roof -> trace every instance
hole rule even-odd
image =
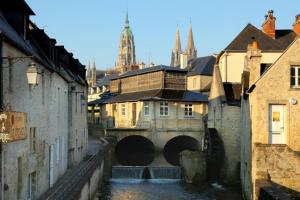
[[[193,60],[192,60],[190,69],[189,67],[188,69],[189,71],[187,75],[189,76],[198,75],[203,75],[212,76],[215,62],[216,62],[216,57],[214,56],[207,56],[205,57],[200,57]]]
[[[259,48],[263,51],[282,51],[286,49],[293,41],[296,37],[297,35],[291,30],[276,30],[276,34],[275,39],[273,39],[267,35],[261,30],[249,23],[224,50],[225,51],[247,51],[248,44],[251,44],[253,41],[253,37],[258,42]]]
[[[29,15],[35,15],[35,14],[32,10],[24,0],[1,0],[1,6],[2,10],[3,8],[7,9],[14,8],[22,8],[25,13]]]
[[[177,68],[179,67],[174,67],[162,65],[157,65],[159,66],[150,67],[142,69],[137,70],[129,71],[123,74],[122,74],[115,78],[112,78],[112,80],[115,79],[128,77],[137,75],[144,74],[152,72],[161,71],[173,72],[177,72],[186,73],[187,71],[188,70]]]
[[[241,97],[241,93],[242,87],[241,83],[223,83],[224,91],[225,91],[226,101],[229,104],[240,104]]]
[[[98,79],[98,84],[97,82],[96,86],[108,86],[110,84],[110,80],[118,77],[118,75],[116,74],[113,74],[105,76],[99,80]]]
[[[111,94],[104,94],[100,96],[102,97],[101,98],[94,100],[90,102],[88,102],[88,106],[90,106],[98,104],[104,104],[110,101],[113,97]]]
[[[158,100],[178,101],[185,102],[208,102],[208,96],[204,94],[189,91],[179,90],[169,90],[166,89],[162,90],[152,90],[140,92],[128,93],[120,94],[112,98],[109,102],[110,103],[124,102],[133,101],[137,101]]]

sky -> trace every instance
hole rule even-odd
[[[210,55],[214,53],[218,53],[227,46],[242,29],[249,23],[250,23],[260,28],[264,20],[264,16],[268,10],[272,9],[276,18],[276,29],[291,29],[295,20],[295,16],[300,13],[300,0],[253,0],[249,1],[235,0],[118,0],[53,0],[49,1],[35,0],[25,0],[37,15],[30,18],[51,37],[56,39],[59,45],[62,45],[85,65],[89,63],[96,62],[97,69],[105,69],[114,67],[117,60],[120,35],[124,27],[126,11],[128,10],[130,25],[134,35],[136,52],[136,60],[146,63],[154,62],[156,64],[170,65],[171,59],[171,52],[175,43],[176,28],[179,27],[181,40],[181,44],[183,51],[186,47],[188,30],[190,23],[192,24],[195,44],[198,52],[198,57]]]

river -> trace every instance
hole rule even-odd
[[[102,200],[241,200],[242,198],[239,190],[226,188],[216,184],[210,185],[206,185],[198,187],[188,184],[181,180],[163,179],[110,179],[110,181],[106,183],[102,192]]]

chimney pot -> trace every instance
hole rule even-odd
[[[276,18],[273,15],[274,11],[273,10],[269,10],[267,15],[265,15],[265,21],[262,26],[262,29],[265,34],[274,39],[275,39],[275,22]]]
[[[300,35],[300,14],[299,14],[295,16],[295,21],[293,25],[293,30],[299,37]]]

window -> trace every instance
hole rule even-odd
[[[262,75],[271,65],[272,64],[262,63],[260,66],[260,75]]]
[[[193,116],[193,105],[191,104],[185,104],[185,106],[184,113],[185,117],[189,117]]]
[[[124,116],[126,115],[126,104],[121,104],[121,115]]]
[[[169,109],[168,102],[161,102],[160,105],[160,116],[168,116],[169,114]]]
[[[18,184],[17,190],[17,194],[19,200],[21,198],[22,184],[22,176],[23,178],[22,174],[23,176],[22,172],[23,170],[22,157],[18,157],[17,160],[17,167],[18,171],[17,169],[18,176],[17,174],[18,180],[17,186]]]
[[[28,200],[30,200],[35,199],[36,193],[36,188],[37,190],[36,183],[36,172],[33,172],[29,174],[28,177]]]
[[[36,127],[30,127],[30,151],[31,153],[35,153],[36,151]]]
[[[149,102],[144,102],[144,116],[149,116],[150,112],[149,111]]]
[[[300,66],[291,66],[290,79],[291,88],[292,87],[300,87]]]

